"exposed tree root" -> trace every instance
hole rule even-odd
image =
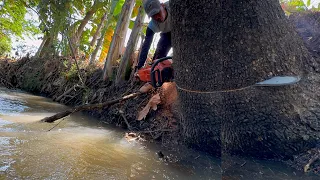
[[[128,129],[131,130],[132,130],[131,126],[128,121],[124,114],[125,113],[121,110],[119,110],[119,112],[121,116],[124,120],[126,124]]]
[[[11,88],[15,87],[11,84],[11,83],[4,79],[0,77],[0,84],[1,84],[6,87]]]
[[[320,150],[318,150],[318,154],[312,157],[309,161],[304,167],[304,172],[309,172],[312,164],[318,160],[320,160]]]
[[[61,95],[54,100],[59,102],[63,97],[68,95],[70,92],[74,90],[75,92],[76,90],[76,88],[84,88],[84,87],[77,84],[75,85],[66,91]]]

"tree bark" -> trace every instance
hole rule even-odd
[[[91,39],[90,46],[93,47],[94,47],[97,41],[98,36],[99,36],[101,31],[104,26],[105,22],[107,18],[107,13],[105,13],[101,19],[101,20],[94,35],[93,36],[92,41]]]
[[[145,16],[144,11],[142,7],[140,7],[139,10],[138,14],[135,21],[134,26],[130,35],[130,37],[124,54],[122,58],[121,57],[120,65],[117,72],[116,81],[114,81],[118,84],[121,80],[124,80],[126,69],[127,66],[136,46],[138,37],[139,37],[139,32],[140,32],[142,28],[143,22]]]
[[[49,37],[46,35],[44,35],[42,42],[38,49],[38,50],[35,55],[36,58],[40,57],[41,52],[43,49],[44,45],[45,45],[47,40],[48,40]]]
[[[102,45],[104,41],[104,37],[106,32],[107,31],[110,19],[109,16],[106,24],[102,31],[102,32],[99,39],[98,40],[97,44],[95,48],[90,57],[90,64],[93,64],[95,62],[97,54]]]
[[[39,57],[47,57],[51,55],[55,55],[56,53],[56,51],[54,45],[56,41],[58,36],[58,32],[54,32],[56,33],[54,34],[51,33],[46,36],[46,40],[43,45],[39,54]]]
[[[113,15],[113,11],[111,10],[110,9],[106,22],[104,23],[106,23],[102,30],[101,35],[100,33],[100,38],[99,38],[96,46],[90,57],[90,64],[93,64],[95,62],[97,54],[104,42],[105,35],[108,29],[112,19]]]
[[[86,14],[84,18],[82,19],[80,24],[76,31],[71,38],[72,46],[73,48],[74,46],[74,51],[77,56],[79,52],[79,45],[80,39],[82,35],[84,29],[86,25],[97,10],[98,9],[99,1],[97,0],[95,0],[94,3],[90,9]]]
[[[285,157],[305,151],[319,143],[320,129],[318,122],[320,115],[320,97],[316,92],[320,90],[319,85],[320,79],[318,74],[309,66],[311,61],[314,66],[318,66],[307,51],[301,40],[288,22],[277,0],[273,0],[201,1],[195,4],[192,0],[170,0],[170,6],[172,10],[173,56],[175,74],[182,109],[184,116],[182,123],[184,138],[187,144],[205,151],[218,154],[225,152],[230,153],[237,153],[262,157]],[[282,76],[286,75],[300,76],[302,80],[298,83],[293,85],[274,87],[256,87],[251,85],[275,76]]]
[[[123,5],[121,13],[111,42],[107,57],[105,62],[104,67],[103,79],[106,80],[112,77],[113,72],[112,71],[112,62],[117,59],[118,59],[123,46],[130,20],[130,17],[132,13],[135,2],[135,0],[126,0],[124,4]]]

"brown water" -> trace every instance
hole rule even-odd
[[[58,122],[51,124],[38,122],[40,119],[66,109],[67,107],[53,102],[49,99],[20,92],[0,88],[0,179],[124,179],[222,179],[267,179],[316,179],[320,177],[300,173],[278,162],[270,161],[260,161],[249,159],[243,159],[239,161],[247,163],[229,166],[217,159],[198,152],[187,150],[180,151],[179,153],[168,151],[157,145],[146,143],[128,143],[124,137],[124,131],[107,125],[94,119],[79,114],[73,115],[60,122],[55,128],[48,132]],[[156,155],[157,150],[161,150],[171,157],[171,162],[160,161]]]

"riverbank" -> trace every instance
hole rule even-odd
[[[1,85],[10,88],[16,88],[24,90],[31,93],[51,98],[55,101],[72,107],[77,105],[101,103],[118,98],[131,93],[139,91],[140,87],[145,83],[135,81],[125,82],[116,86],[110,81],[102,81],[102,69],[98,67],[94,68],[87,66],[81,69],[80,73],[82,77],[82,83],[79,78],[77,70],[74,67],[74,60],[69,58],[61,57],[56,57],[51,59],[41,58],[29,58],[25,57],[18,60],[13,60],[5,59],[0,61]],[[177,137],[176,132],[178,128],[177,120],[179,115],[175,99],[177,97],[171,97],[175,92],[174,84],[165,84],[162,88],[146,93],[122,103],[114,105],[108,108],[101,109],[90,111],[86,111],[85,113],[97,118],[106,123],[113,124],[137,133],[142,132],[148,139],[163,142],[167,139],[171,139],[171,137]],[[146,118],[140,121],[137,120],[138,113],[145,107],[152,96],[159,93],[161,101],[156,111],[151,109]],[[171,140],[169,144],[173,144]]]

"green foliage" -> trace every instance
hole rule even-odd
[[[88,53],[90,49],[90,42],[89,38],[91,37],[90,33],[90,29],[87,29],[87,30],[83,32],[82,37],[80,43],[80,50],[84,52],[85,54],[89,54]]]
[[[45,31],[46,32],[50,32],[50,34],[55,34],[68,28],[71,21],[70,16],[73,12],[74,11],[71,0],[61,0],[57,2],[54,0],[41,0],[38,6],[40,16],[41,24],[40,26],[41,30]]]
[[[0,34],[0,56],[2,56],[9,52],[10,52],[11,48],[9,47],[11,47],[11,43],[10,39],[5,37],[5,36]]]
[[[2,33],[9,35],[13,35],[22,36],[24,22],[24,17],[27,12],[27,11],[23,4],[19,2],[15,3],[14,1],[10,0],[4,0],[2,8],[0,12],[0,29]]]
[[[310,6],[311,4],[311,0],[307,0],[307,6]]]
[[[82,34],[80,34],[80,40],[78,45],[82,51],[88,52],[89,46],[89,38],[93,35],[88,35],[87,31],[91,28],[95,28],[100,22],[101,18],[106,10],[111,0],[59,0],[58,2],[55,0],[41,0],[38,6],[39,14],[41,18],[41,24],[40,28],[48,35],[54,38],[54,42],[59,45],[59,49],[60,53],[66,54],[68,51],[70,54],[69,44],[64,42],[66,40],[61,40],[61,42],[58,42],[58,33],[65,38],[66,34],[70,40],[75,34],[77,30],[83,19],[88,12],[92,12],[93,14],[92,20],[90,22],[90,27],[86,26]]]
[[[86,13],[90,11],[95,13],[89,21],[90,26],[86,26],[80,38],[80,45],[79,47],[82,52],[89,53],[90,40],[96,31],[97,27],[100,22],[103,15],[108,11],[108,19],[106,25],[102,34],[111,29],[115,28],[120,13],[125,0],[4,0],[0,2],[0,55],[10,51],[11,47],[11,41],[10,36],[13,36],[22,38],[26,35],[31,36],[38,34],[42,32],[44,36],[50,38],[50,45],[43,48],[49,51],[55,50],[57,53],[67,55],[69,51],[69,46],[66,40],[66,34],[70,38],[75,32]],[[25,15],[31,11],[39,16],[40,23],[30,16]],[[142,5],[142,0],[136,0],[136,7]],[[26,20],[25,17],[31,17],[31,20]],[[137,15],[133,13],[131,17],[133,18]],[[55,47],[50,49],[49,47]]]
[[[280,3],[282,8],[286,13],[287,14],[295,13],[296,12],[313,11],[320,11],[320,4],[319,2],[316,8],[314,5],[311,7],[310,7],[312,4],[312,0],[280,0]]]
[[[121,12],[123,4],[124,4],[125,0],[113,0],[113,3],[111,8],[111,12],[113,12],[113,16],[117,16]]]
[[[22,38],[23,34],[29,35],[33,35],[39,33],[39,31],[34,24],[34,20],[26,20],[25,15],[26,17],[27,11],[26,5],[23,1],[9,0],[5,0],[0,3],[0,54],[3,54],[10,51],[11,49],[11,37],[14,37],[13,36]]]
[[[77,68],[75,63],[73,63],[70,68],[67,68],[66,71],[61,72],[62,77],[65,77],[66,79],[66,80],[74,82],[77,82],[79,80]],[[63,63],[65,67],[68,67],[68,63],[69,64],[68,60],[65,60]]]

